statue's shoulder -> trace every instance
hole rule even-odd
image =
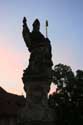
[[[51,42],[49,38],[46,38],[45,37],[46,41]]]

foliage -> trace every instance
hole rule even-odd
[[[55,117],[57,125],[60,124],[66,125],[83,124],[83,72],[82,70],[78,70],[76,71],[76,75],[75,75],[70,66],[68,66],[63,64],[59,64],[55,66],[53,72],[53,82],[57,85],[57,89],[55,93],[52,94],[54,95],[50,95],[49,98],[48,103],[49,101],[49,106],[55,110]]]

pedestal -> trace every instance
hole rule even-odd
[[[54,121],[54,112],[50,107],[49,109],[48,102],[48,95],[49,87],[50,87],[48,83],[50,81],[34,81],[36,82],[32,82],[29,84],[27,83],[25,84],[29,86],[26,86],[26,104],[24,108],[22,110],[19,115],[19,121],[18,121],[19,123],[17,124],[22,125],[27,125],[31,122],[47,122],[45,121],[49,122],[47,121],[51,122]]]

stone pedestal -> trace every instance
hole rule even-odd
[[[38,82],[34,81],[36,82],[32,82],[27,86],[25,87],[29,87],[25,89],[27,90],[26,93],[26,104],[24,108],[22,109],[19,119],[19,125],[27,125],[31,122],[47,122],[45,121],[49,122],[48,121],[50,122],[54,120],[54,114],[53,110],[49,108],[48,103],[48,98],[49,84],[48,85],[49,81],[36,81]]]

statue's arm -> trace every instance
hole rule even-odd
[[[29,50],[31,45],[30,38],[30,32],[26,22],[26,18],[24,16],[23,22],[23,26],[22,35],[26,45],[28,48]]]

